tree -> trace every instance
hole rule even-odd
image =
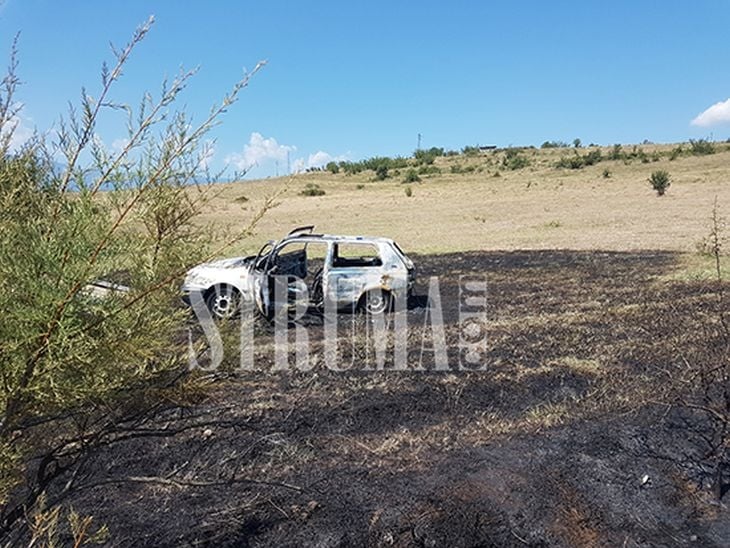
[[[194,125],[185,112],[173,110],[176,101],[196,72],[182,70],[173,80],[164,82],[157,98],[147,93],[136,111],[108,98],[136,47],[154,25],[151,17],[121,50],[114,50],[114,64],[102,67],[100,88],[93,98],[83,89],[80,105],[61,122],[54,142],[35,136],[18,150],[11,147],[17,114],[17,48],[14,43],[8,72],[0,85],[0,310],[0,501],[0,536],[40,497],[49,481],[60,473],[94,441],[100,442],[127,411],[138,412],[146,394],[162,391],[186,364],[180,341],[187,312],[175,307],[181,274],[211,253],[199,230],[194,230],[190,223],[213,194],[215,174],[209,173],[205,164],[209,154],[204,138],[264,64],[244,76],[201,122]],[[110,110],[127,112],[127,144],[119,152],[111,152],[95,135],[97,124]],[[113,290],[103,299],[88,291],[88,283],[101,279],[130,287],[129,291]],[[229,243],[246,236],[271,202],[252,217],[250,226],[230,238]],[[30,456],[42,463],[33,476],[23,474]],[[25,481],[22,498],[7,504],[14,488]],[[63,168],[54,160],[63,157]]]

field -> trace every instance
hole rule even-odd
[[[716,154],[668,159],[673,146],[643,145],[648,161],[605,161],[580,169],[556,169],[555,163],[572,149],[525,150],[531,165],[514,171],[502,167],[503,151],[435,159],[441,174],[424,175],[406,196],[403,171],[384,181],[373,181],[373,172],[351,175],[316,172],[286,178],[221,185],[199,223],[221,242],[226,231],[245,226],[269,194],[280,193],[250,238],[225,251],[226,255],[253,253],[265,239],[279,237],[295,226],[313,224],[322,232],[379,235],[394,237],[416,261],[421,282],[408,310],[410,371],[374,370],[369,362],[373,341],[363,334],[339,355],[347,370],[274,371],[274,342],[270,327],[257,326],[254,371],[201,374],[192,380],[199,396],[165,400],[149,415],[122,423],[72,471],[78,487],[68,492],[63,474],[48,494],[107,525],[114,545],[307,546],[724,546],[730,536],[730,514],[724,496],[729,478],[716,477],[708,450],[716,440],[712,420],[700,409],[679,405],[682,394],[692,395],[691,372],[728,359],[722,325],[725,285],[712,280],[714,261],[706,252],[714,203],[725,217],[730,206],[730,145],[721,144]],[[459,275],[483,275],[488,287],[485,370],[459,371]],[[434,371],[429,345],[426,294],[431,275],[439,278],[450,371]],[[652,170],[669,170],[673,181],[666,195],[658,198],[647,182]],[[342,318],[344,332],[367,333],[369,319],[356,315]],[[308,329],[315,356],[321,355],[321,326],[313,320]],[[308,183],[326,190],[323,196],[299,195]],[[227,365],[235,369],[236,353],[228,346]],[[223,334],[235,341],[237,324]]]
[[[434,165],[442,170],[441,175],[422,175],[422,183],[414,183],[412,197],[405,196],[404,171],[384,181],[373,181],[373,172],[351,175],[316,172],[292,177],[223,185],[218,198],[212,202],[202,221],[216,226],[244,226],[264,196],[283,190],[279,206],[263,219],[254,238],[230,252],[254,252],[260,243],[279,236],[296,226],[315,224],[318,231],[331,233],[387,235],[397,240],[408,252],[437,253],[472,250],[522,249],[627,250],[654,249],[692,252],[708,232],[708,222],[716,196],[720,204],[730,203],[730,145],[720,145],[721,154],[681,157],[671,162],[667,155],[673,146],[645,145],[640,148],[650,157],[656,150],[665,154],[659,161],[606,161],[577,170],[554,168],[558,158],[574,154],[570,149],[526,150],[531,166],[513,171],[500,167],[504,152],[487,152],[475,157],[438,157]],[[665,169],[672,175],[672,185],[665,196],[657,199],[647,180],[652,171]],[[310,183],[318,184],[327,194],[312,198],[298,194]],[[452,166],[476,169],[472,172],[451,174]],[[611,148],[603,148],[604,158]]]

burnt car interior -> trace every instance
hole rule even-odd
[[[284,245],[277,253],[268,272],[272,275],[282,275],[294,277],[304,281],[308,288],[310,299],[314,305],[322,300],[322,276],[327,253],[327,244],[323,242],[292,242]]]
[[[379,254],[377,247],[371,244],[363,243],[336,243],[333,247],[333,251],[332,268],[338,268],[361,267],[377,267],[382,266],[382,260]]]

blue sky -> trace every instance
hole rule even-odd
[[[378,155],[410,155],[422,134],[422,146],[458,149],[473,144],[538,145],[546,140],[595,142],[600,144],[680,141],[708,136],[718,140],[730,138],[730,39],[730,1],[538,1],[506,2],[450,1],[284,2],[148,0],[110,1],[0,0],[0,59],[7,59],[13,35],[20,30],[20,75],[25,83],[18,94],[25,107],[21,122],[25,128],[49,129],[85,85],[91,94],[99,87],[99,69],[103,60],[112,61],[108,43],[123,46],[137,26],[154,13],[155,23],[150,35],[136,51],[113,97],[134,105],[145,90],[156,91],[163,77],[174,75],[180,66],[201,68],[180,103],[199,120],[242,74],[261,60],[269,61],[215,131],[213,166],[256,164],[248,178],[286,173],[287,165],[303,167],[332,158],[360,159]],[[124,136],[122,119],[99,127],[104,140],[110,143]]]

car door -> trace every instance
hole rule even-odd
[[[273,318],[275,311],[276,283],[286,283],[286,290],[287,307],[291,309],[297,306],[308,306],[308,294],[302,280],[307,276],[307,265],[306,242],[300,241],[289,241],[276,246],[264,263],[255,281],[255,290],[257,306],[260,312],[268,319]]]
[[[326,277],[325,295],[330,302],[334,302],[338,309],[357,305],[360,298],[368,289],[379,287],[382,271],[382,259],[379,246],[371,242],[363,241],[346,241],[333,244],[329,259]]]

